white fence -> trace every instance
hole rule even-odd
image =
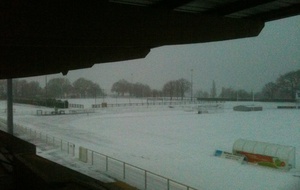
[[[83,109],[84,107],[84,105],[83,104],[79,104],[69,103],[68,107],[69,105],[69,108],[79,108]]]
[[[184,100],[178,99],[171,100],[169,99],[158,99],[160,100],[154,99],[148,99],[144,102],[140,102],[124,103],[108,103],[102,104],[104,103],[98,104],[92,104],[92,108],[96,108],[113,107],[119,107],[138,106],[147,106],[166,105],[172,106],[181,105],[200,104],[215,104],[219,103],[223,105],[224,101],[209,101],[197,100],[195,99],[191,101],[190,99],[182,99]]]
[[[60,148],[60,150],[69,154],[73,156],[75,156],[75,144],[72,143],[56,137],[47,134],[45,133],[35,131],[37,130],[29,129],[20,125],[15,124],[15,129],[18,130],[24,134],[26,134],[30,136],[32,138],[34,138],[43,142],[47,144],[48,145],[58,148]]]
[[[155,189],[156,190],[197,190],[197,189],[176,181],[168,178],[143,169],[128,163],[124,162],[101,153],[96,152],[92,150],[81,147],[78,148],[79,154],[79,160],[92,165],[100,171],[105,174],[119,180],[129,184],[141,190]],[[74,157],[76,149],[75,148],[75,144],[53,136],[22,126],[14,123],[15,133],[26,134],[31,138],[41,141],[46,144],[53,147],[60,148],[61,151],[65,152]],[[6,125],[6,121],[0,119],[1,125]]]
[[[196,190],[196,188],[191,187],[160,175],[154,173],[124,162],[101,153],[96,152],[92,150],[80,147],[80,151],[79,156],[81,161],[88,163],[92,165],[102,172],[107,174],[121,181],[123,181],[139,189],[145,190],[149,189],[166,190]]]
[[[25,134],[29,136],[29,138],[32,138],[40,141],[47,144],[48,145],[58,148],[60,148],[60,150],[69,154],[70,155],[75,156],[75,144],[56,137],[50,135],[42,132],[39,132],[35,130],[16,124],[14,124],[14,128],[15,134],[18,133],[21,135]],[[6,126],[6,121],[2,119],[0,119],[0,127],[5,128]]]

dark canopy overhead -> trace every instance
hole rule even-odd
[[[157,8],[168,10],[172,10],[176,11],[192,13],[206,15],[211,15],[222,16],[230,18],[258,19],[264,22],[283,18],[298,15],[300,11],[300,4],[299,0],[111,0],[111,2],[121,3],[135,5]]]
[[[300,0],[109,0],[15,0],[1,0],[0,5],[0,79],[41,75],[61,72],[65,74],[70,70],[90,67],[96,63],[100,63],[142,58],[148,54],[151,48],[167,45],[198,43],[233,39],[257,36],[263,28],[265,22],[292,16],[300,14]]]

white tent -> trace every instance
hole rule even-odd
[[[239,154],[245,156],[246,160],[253,163],[260,165],[272,167],[280,169],[288,169],[295,168],[295,147],[269,143],[263,142],[254,141],[242,139],[239,139],[234,142],[233,147],[233,153],[235,154]]]

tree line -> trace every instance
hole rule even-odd
[[[199,90],[196,94],[196,97],[203,98],[216,98],[227,99],[244,100],[248,100],[253,98],[262,100],[266,101],[283,100],[295,100],[296,91],[299,90],[300,92],[300,70],[292,71],[284,74],[278,77],[275,82],[270,82],[264,85],[261,91],[255,93],[252,91],[247,91],[242,89],[236,90],[230,87],[228,88],[222,86],[219,96],[215,96],[216,94],[216,87],[214,81],[210,94],[207,92]]]
[[[300,70],[296,70],[298,71],[292,71],[280,76],[275,82],[270,82],[266,84],[263,88],[261,94],[262,92],[263,97],[267,99],[295,99],[295,95],[297,90],[300,90]]]
[[[131,83],[127,81],[124,79],[122,79],[116,82],[112,85],[111,92],[115,93],[119,96],[125,96],[125,94],[130,96],[139,97],[160,97],[167,96],[171,98],[176,97],[181,97],[182,100],[184,96],[185,98],[185,93],[189,91],[191,87],[191,83],[185,79],[181,78],[182,79],[168,81],[168,82],[164,84],[162,90],[151,89],[148,85],[140,83]]]
[[[93,98],[106,96],[105,92],[98,84],[84,78],[80,78],[72,83],[66,78],[54,78],[46,82],[48,83],[46,85],[43,89],[37,81],[28,82],[25,80],[13,79],[13,95],[17,98]],[[215,81],[212,82],[212,86],[209,93],[201,90],[196,90],[192,96],[196,98],[214,98],[242,100],[251,99],[254,95],[256,99],[270,100],[269,101],[282,99],[289,100],[294,100],[295,98],[296,91],[300,89],[300,70],[289,72],[278,77],[276,81],[265,84],[260,92],[255,93],[251,91],[249,92],[242,89],[236,90],[230,87],[222,87],[218,96],[217,89]],[[192,86],[191,82],[183,78],[176,80],[171,80],[165,83],[161,90],[151,89],[149,85],[140,83],[131,83],[123,79],[120,80],[114,83],[111,88],[111,92],[119,96],[144,97],[170,97],[170,99],[175,97],[183,99],[188,93],[190,96]],[[6,80],[0,80],[0,98],[6,98]]]
[[[14,98],[42,98],[46,99],[57,98],[92,98],[102,96],[104,95],[104,92],[98,84],[84,78],[80,78],[72,83],[68,79],[64,78],[53,78],[47,82],[44,88],[41,87],[39,83],[35,81],[29,82],[26,80],[13,79],[13,94]],[[6,94],[7,86],[6,80],[0,80],[0,98],[6,98]]]

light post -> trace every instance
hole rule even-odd
[[[105,102],[104,99],[105,101],[105,97],[106,93],[105,95],[105,91],[106,90],[102,89],[102,101]]]
[[[96,103],[97,93],[97,89],[95,87],[95,106],[96,108]]]
[[[191,69],[191,103],[193,100],[193,69]]]
[[[45,75],[45,104],[47,108],[47,75]]]
[[[64,97],[63,88],[63,82],[61,85],[61,99],[65,98]]]
[[[133,74],[131,73],[131,81],[129,87],[129,104],[131,104],[131,96],[133,84],[132,83],[133,79],[132,78],[133,78]]]

